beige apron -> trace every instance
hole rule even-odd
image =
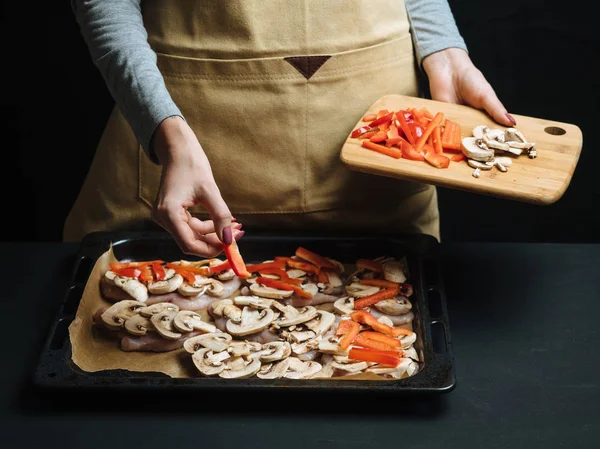
[[[171,96],[196,134],[209,159],[220,190],[231,211],[247,230],[276,231],[421,232],[440,238],[436,191],[433,187],[350,171],[340,162],[339,152],[348,134],[365,110],[382,95],[394,93],[418,96],[418,77],[404,2],[395,0],[293,0],[236,0],[220,1],[198,0],[151,0],[141,3],[150,45],[157,54],[159,67]],[[95,230],[138,230],[155,228],[149,216],[158,190],[161,168],[148,160],[119,109],[115,108],[104,131],[86,181],[67,219],[64,231],[65,240],[76,240]],[[191,210],[199,218],[208,218],[202,207]]]

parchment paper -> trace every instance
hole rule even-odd
[[[87,281],[75,318],[69,327],[69,335],[72,348],[72,361],[82,370],[88,372],[117,369],[138,372],[160,372],[174,378],[183,378],[198,377],[200,381],[202,377],[196,370],[191,360],[191,356],[183,348],[165,353],[141,352],[125,352],[120,349],[120,340],[111,338],[105,330],[97,329],[93,324],[93,315],[99,308],[112,305],[103,299],[100,290],[100,279],[109,268],[109,264],[118,261],[115,257],[111,247],[97,261]],[[324,381],[331,380],[391,380],[372,373],[359,374],[340,377],[319,379]]]

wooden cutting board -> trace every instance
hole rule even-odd
[[[481,170],[480,177],[476,178],[472,176],[474,169],[467,164],[466,160],[461,162],[451,162],[450,167],[443,169],[438,169],[425,162],[394,158],[363,148],[361,140],[348,137],[341,151],[340,159],[352,169],[372,174],[409,180],[444,187],[505,198],[525,202],[546,205],[551,204],[560,199],[568,187],[579,158],[582,147],[582,133],[579,127],[571,124],[512,114],[517,122],[516,128],[521,131],[527,140],[536,143],[537,158],[530,160],[525,150],[521,156],[513,157],[513,163],[507,172],[500,172],[496,167],[488,171]],[[364,114],[375,113],[382,109],[394,111],[411,107],[418,109],[424,106],[433,114],[440,112],[444,113],[445,117],[460,124],[463,138],[471,136],[474,127],[485,124],[491,128],[507,129],[492,120],[486,113],[467,106],[446,103],[420,98],[397,95],[389,95],[381,98],[371,106]],[[359,121],[353,129],[365,125],[364,121]]]

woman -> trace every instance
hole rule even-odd
[[[487,111],[499,124],[516,125],[481,73],[471,62],[446,0],[339,0],[225,0],[73,0],[74,11],[92,56],[117,103],[100,142],[88,176],[66,222],[64,239],[75,240],[94,230],[148,229],[152,219],[172,234],[184,253],[210,257],[221,251],[221,244],[242,237],[241,222],[249,229],[279,229],[420,232],[440,238],[436,191],[430,186],[352,172],[339,162],[339,149],[362,113],[380,96],[394,93],[419,96],[418,80],[422,70],[427,75],[433,100],[465,103]]]

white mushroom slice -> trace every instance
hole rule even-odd
[[[499,157],[495,157],[495,159],[494,159],[496,163],[499,163],[506,167],[508,167],[512,166],[512,159],[511,157],[501,156]]]
[[[357,282],[355,282],[346,286],[346,290],[347,294],[355,298],[359,298],[372,295],[380,291],[380,288],[376,286],[370,286],[361,284]]]
[[[149,319],[141,315],[134,315],[134,316],[126,320],[124,326],[128,333],[137,336],[141,336],[145,335],[149,331],[153,331],[154,327]]]
[[[327,274],[329,281],[329,282],[334,289],[341,287],[343,284],[342,280],[338,274],[336,272],[332,271],[328,271]]]
[[[142,302],[131,300],[123,300],[112,305],[101,314],[101,319],[106,326],[111,329],[119,329],[123,327],[126,321],[138,313],[138,312],[145,304]]]
[[[343,273],[345,272],[345,268],[343,264],[340,262],[336,260],[328,258],[325,258],[329,261],[336,267],[336,271],[339,273]]]
[[[173,292],[177,290],[182,284],[184,280],[180,274],[176,274],[173,270],[173,275],[164,279],[164,280],[153,282],[148,283],[148,291],[153,294],[165,294]]]
[[[241,321],[242,310],[238,306],[234,305],[232,299],[225,299],[220,301],[217,301],[211,305],[211,309],[214,314],[218,316],[223,316],[228,318],[232,321],[238,323]]]
[[[222,296],[225,290],[223,283],[217,280],[211,278],[211,282],[208,286],[207,293],[212,296],[217,297],[218,297]]]
[[[145,303],[148,299],[148,291],[146,286],[141,282],[136,279],[122,278],[121,285],[116,284],[119,286],[135,300],[141,302]]]
[[[319,291],[317,284],[313,283],[306,283],[301,286],[302,289],[309,294],[314,297]]]
[[[215,352],[208,348],[197,350],[192,356],[192,360],[197,369],[203,374],[208,376],[215,375],[222,373],[227,366],[224,361],[229,359],[230,355],[226,352]]]
[[[217,328],[213,324],[203,321],[201,315],[193,311],[187,310],[183,310],[178,312],[174,319],[173,324],[175,329],[181,332],[191,332],[195,330],[207,333],[210,332],[216,332]]]
[[[419,358],[415,348],[411,346],[405,349],[403,349],[404,354],[403,357],[405,358],[409,358],[418,362]]]
[[[291,348],[292,352],[296,355],[301,355],[306,354],[317,349],[319,344],[320,339],[316,338],[299,343],[292,343]]]
[[[179,293],[184,296],[195,297],[204,294],[208,289],[213,281],[211,278],[199,275],[195,275],[195,281],[192,285],[187,282],[182,283],[178,289]]]
[[[504,142],[505,140],[505,133],[503,130],[499,129],[488,129],[484,134],[482,137],[482,140],[495,140],[499,142]]]
[[[489,133],[487,133],[483,135],[482,141],[488,148],[500,150],[504,151],[508,151],[510,147],[507,143],[501,142],[490,137]]]
[[[291,332],[289,332],[289,336],[288,338],[291,342],[300,343],[301,343],[308,340],[314,339],[316,336],[315,332],[311,330],[299,331],[300,330],[295,330]]]
[[[151,316],[167,310],[173,312],[179,312],[179,307],[172,303],[162,302],[164,303],[156,303],[152,305],[141,308],[139,311],[140,314],[145,317],[151,317]]]
[[[226,351],[232,340],[231,335],[223,332],[217,332],[213,333],[209,333],[200,335],[186,339],[183,346],[186,351],[192,354],[204,347],[209,349],[216,353]]]
[[[410,335],[406,335],[399,337],[399,339],[401,343],[401,348],[404,350],[408,350],[416,341],[417,336],[415,332],[412,332]]]
[[[318,348],[319,351],[328,354],[347,355],[349,351],[348,349],[345,350],[339,346],[339,337],[331,335],[319,341]]]
[[[505,131],[505,142],[515,142],[526,143],[527,141],[524,136],[520,131],[515,128],[507,128]]]
[[[393,327],[394,327],[394,323],[393,322],[388,316],[383,315],[377,319],[377,321],[388,326]]]
[[[477,169],[484,170],[491,170],[493,167],[493,165],[486,164],[476,160],[471,159],[467,159],[468,164],[472,167]]]
[[[280,327],[286,327],[300,324],[305,323],[316,317],[318,315],[318,311],[314,306],[309,306],[298,308],[291,306],[286,306],[283,312],[283,316],[276,320],[275,324]]]
[[[221,281],[228,281],[234,279],[236,275],[233,269],[229,269],[217,274],[217,278]]]
[[[230,359],[226,364],[226,369],[219,373],[219,377],[231,379],[234,378],[247,378],[252,376],[258,372],[261,368],[261,362],[257,359],[245,361],[242,357]]]
[[[231,319],[227,321],[226,326],[227,332],[234,336],[243,336],[255,333],[260,332],[268,327],[275,317],[275,315],[272,309],[265,309],[261,311],[256,310],[246,306],[242,309],[241,318],[239,324],[231,320]]]
[[[273,274],[264,274],[259,272],[260,276],[261,277],[269,279],[279,280],[280,278],[280,276]]]
[[[291,297],[294,293],[294,290],[281,290],[270,287],[265,286],[257,283],[253,283],[249,287],[252,293],[257,296],[265,298],[278,299],[282,299]]]
[[[343,315],[349,315],[354,312],[355,312],[354,307],[354,298],[350,297],[343,297],[335,301],[334,305],[334,309],[338,314]]]
[[[289,365],[287,371],[284,375],[285,378],[294,379],[302,379],[311,377],[322,369],[322,365],[320,363],[313,361],[307,361],[305,362],[295,357],[288,357]]]
[[[389,281],[398,283],[402,284],[402,283],[406,282],[406,277],[403,271],[403,266],[400,262],[396,261],[390,261],[382,264],[384,276],[385,279]]]
[[[537,157],[537,150],[536,152],[535,148],[531,148],[528,153],[528,157],[531,159],[533,159]]]
[[[419,367],[418,363],[413,360],[409,358],[403,358],[400,363],[393,372],[390,373],[392,377],[399,379],[409,377],[413,375],[418,371]]]
[[[514,149],[527,150],[531,149],[535,146],[535,142],[520,142],[508,141],[510,142],[506,142],[509,147]]]
[[[234,299],[234,303],[239,306],[250,306],[257,309],[265,309],[270,308],[273,303],[273,300],[258,297],[254,296],[239,296]]]
[[[154,315],[150,318],[152,323],[156,329],[159,334],[163,337],[170,340],[175,340],[181,338],[182,334],[174,331],[173,321],[178,313],[167,310]]]
[[[335,323],[335,316],[333,313],[322,310],[318,310],[318,315],[311,320],[305,323],[306,327],[311,330],[314,331],[317,336],[325,334]]]
[[[305,277],[307,273],[307,272],[304,271],[299,269],[291,269],[287,271],[286,270],[287,275],[291,278],[295,279],[299,279]]]
[[[499,162],[496,159],[495,162],[495,166],[502,172],[507,172],[507,168]]]
[[[347,361],[335,361],[331,364],[334,369],[337,369],[351,373],[357,373],[362,371],[368,368],[367,362],[361,361],[357,361],[348,359]]]
[[[472,132],[474,138],[475,137],[477,139],[482,139],[484,134],[490,129],[488,127],[484,125],[480,125],[480,126],[475,127]]]
[[[261,370],[255,375],[259,378],[264,379],[277,379],[283,377],[287,371],[290,364],[290,359],[286,358],[276,363],[270,363],[262,366]]]
[[[380,301],[373,306],[384,314],[396,316],[402,315],[407,313],[412,309],[412,305],[408,299],[403,297],[397,297],[393,298]]]
[[[465,156],[470,159],[481,161],[491,161],[494,157],[494,151],[489,149],[482,149],[478,144],[478,139],[474,137],[467,137],[462,140],[462,151]]]
[[[262,347],[263,351],[260,357],[261,362],[269,363],[284,359],[290,356],[292,350],[290,345],[288,342],[278,341],[266,343]]]
[[[227,352],[233,357],[244,357],[248,359],[255,358],[259,358],[262,352],[262,346],[260,343],[251,341],[232,341],[228,347]]]
[[[194,261],[180,260],[178,264],[182,266],[188,266],[196,268],[199,268],[205,265],[214,266],[220,265],[224,261],[217,259],[204,259],[202,260]]]
[[[104,276],[106,281],[109,285],[116,285],[116,280],[118,277],[116,273],[110,270],[106,272]]]
[[[478,178],[480,177],[480,172],[481,172],[479,168],[477,168],[473,171],[472,175],[473,177]]]

